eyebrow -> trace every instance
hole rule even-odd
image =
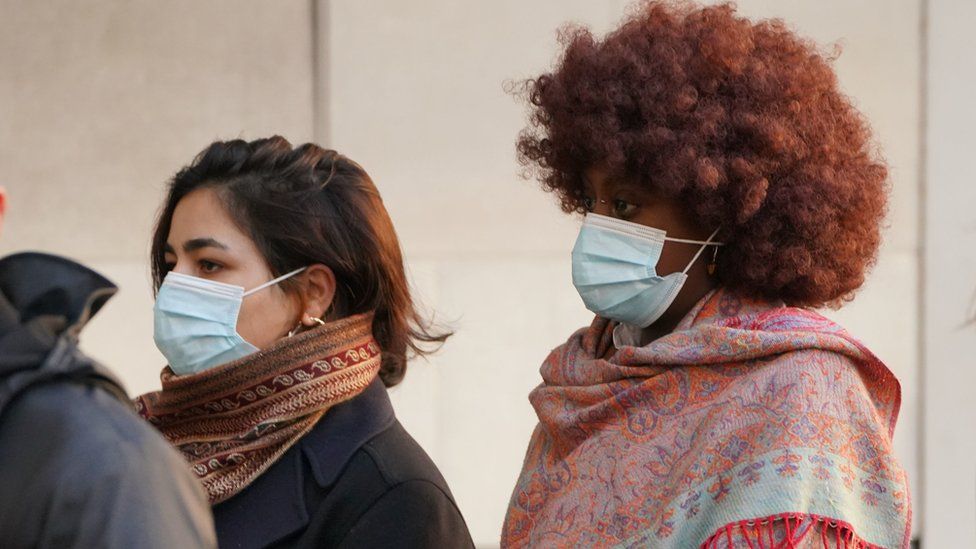
[[[225,250],[231,249],[226,245],[212,238],[197,238],[186,241],[183,245],[183,250],[187,253],[210,247]],[[169,253],[174,253],[173,247],[167,243],[164,247],[164,252]]]
[[[586,175],[581,173],[580,175],[580,179],[582,183],[582,192],[594,192],[595,187],[589,180]]]
[[[653,191],[637,183],[628,181],[617,181],[610,183],[615,190],[622,190],[636,192],[640,194],[646,194],[648,195],[653,194]]]

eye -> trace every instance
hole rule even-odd
[[[627,218],[635,213],[639,206],[616,198],[613,202],[613,211],[616,217],[623,218]]]
[[[595,207],[595,201],[592,197],[584,195],[583,200],[582,198],[582,203],[584,207],[587,212],[592,212]]]
[[[200,260],[199,265],[202,272],[208,274],[212,274],[221,269],[221,265],[207,260]]]

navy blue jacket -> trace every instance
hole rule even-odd
[[[263,474],[241,493],[213,508],[220,548],[261,548],[268,547],[323,548],[341,547],[356,548],[462,548],[473,547],[466,525],[441,474],[427,455],[396,420],[387,392],[378,378],[362,394],[329,410],[315,427]]]

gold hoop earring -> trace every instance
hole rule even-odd
[[[709,276],[714,276],[717,266],[717,258],[719,247],[715,245],[712,259],[707,266],[707,272]]]
[[[299,322],[297,326],[288,332],[287,337],[289,338],[295,335],[300,330],[302,326],[302,322]]]
[[[304,326],[303,322],[299,321],[296,327],[288,332],[287,337],[291,337],[298,333]],[[315,322],[320,326],[324,326],[326,323],[322,319],[308,315],[309,318]]]

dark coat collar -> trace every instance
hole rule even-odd
[[[61,319],[58,336],[63,330],[76,337],[80,330],[117,291],[117,286],[96,272],[80,264],[62,257],[36,252],[26,252],[8,256],[0,260],[0,292],[5,298],[7,308],[0,323],[0,329],[12,327],[15,314],[17,324],[27,324],[38,318],[54,318]]]
[[[61,257],[39,253],[20,253],[0,259],[0,413],[21,392],[34,384],[61,379],[87,380],[101,384],[121,398],[125,398],[120,385],[108,372],[78,352],[76,346],[78,334],[87,322],[117,290],[113,284],[97,273],[79,264]]]
[[[391,426],[395,421],[395,415],[386,390],[378,377],[360,395],[329,410],[316,426],[245,490],[233,498],[214,507],[218,537],[221,547],[264,547],[306,527],[310,521],[309,510],[306,504],[306,488],[311,483],[324,491],[334,484],[351,458],[365,443]]]

